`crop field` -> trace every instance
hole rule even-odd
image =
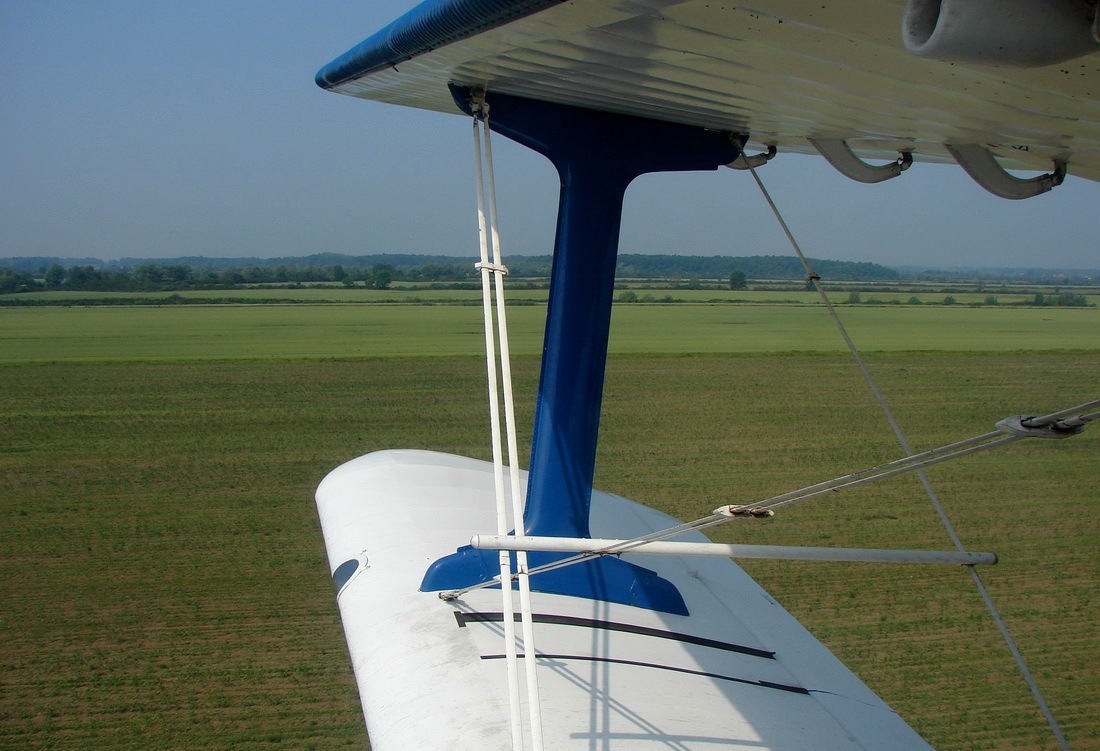
[[[489,458],[478,307],[298,305],[4,309],[0,319],[0,749],[337,749],[368,747],[312,499],[316,483],[338,463],[381,448],[423,448]],[[758,499],[892,459],[900,453],[872,399],[820,310],[792,307],[616,305],[596,485],[689,520],[725,503]],[[745,568],[938,749],[1054,749],[1055,745],[965,572],[954,568],[746,561]],[[928,470],[967,547],[999,552],[1002,563],[981,572],[1075,750],[1100,749],[1100,425],[1067,441],[1030,441]],[[1094,310],[927,307],[844,309],[843,314],[916,450],[986,432],[1001,416],[1051,411],[1100,397],[1100,315]],[[775,519],[737,522],[713,533],[718,540],[757,543],[950,549],[950,544],[915,479],[905,477],[779,512]],[[511,309],[521,437],[530,434],[543,307]]]
[[[374,289],[316,284],[301,288],[255,286],[224,290],[199,289],[174,291],[138,292],[49,290],[5,295],[3,299],[7,304],[109,304],[139,300],[171,303],[203,301],[233,301],[243,303],[309,303],[480,304],[481,292],[476,283],[469,289],[450,289],[446,284],[434,286],[397,283],[387,289]],[[650,296],[653,302],[671,300],[690,303],[821,304],[817,291],[793,288],[794,282],[773,285],[759,284],[753,289],[731,290],[712,281],[698,290],[682,283],[672,288],[669,281],[622,280],[617,286],[617,296],[631,290],[639,299]],[[1046,287],[992,289],[988,291],[963,291],[940,284],[899,287],[888,285],[879,290],[859,292],[859,301],[864,304],[942,304],[949,295],[957,305],[986,305],[991,297],[1001,306],[1025,303],[1033,299],[1036,290],[1046,294],[1071,291],[1085,295],[1093,304],[1100,295],[1095,287],[1058,289]],[[520,304],[545,303],[548,296],[547,279],[511,284],[507,295],[510,302]],[[834,304],[848,303],[851,291],[842,284],[830,284],[828,298]]]
[[[0,363],[70,361],[259,359],[477,355],[484,351],[481,306],[379,305],[215,305],[207,306],[90,306],[0,309]],[[1075,350],[1100,348],[1100,308],[966,308],[961,306],[865,307],[843,307],[842,316],[858,346],[874,351],[962,351]],[[822,309],[816,306],[632,305],[614,306],[611,351],[617,354],[690,354],[845,350],[843,341]],[[540,354],[546,306],[523,305],[508,309],[513,352],[520,356]]]

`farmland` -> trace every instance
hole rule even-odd
[[[259,359],[477,355],[484,350],[480,306],[356,305],[202,305],[198,306],[91,306],[0,309],[0,363],[66,361]],[[845,307],[844,318],[861,348],[876,351],[963,351],[1078,350],[1100,348],[1100,316],[1095,308],[966,308],[958,306]],[[615,305],[610,349],[617,354],[759,353],[801,351],[842,352],[844,343],[820,307],[777,305],[634,305]],[[509,309],[513,353],[534,356],[541,352],[545,306],[523,305]]]
[[[58,290],[16,293],[0,296],[3,306],[74,305],[235,303],[240,304],[365,303],[386,304],[479,304],[481,291],[477,283],[467,282],[462,284],[434,285],[396,283],[385,290],[334,284],[317,284],[306,287],[239,286],[231,289],[193,289],[137,292]],[[957,305],[1022,305],[1032,301],[1037,293],[1046,296],[1069,292],[1083,295],[1093,306],[1100,293],[1096,286],[1058,287],[1027,285],[1002,285],[984,289],[975,285],[855,283],[830,283],[828,297],[833,304],[848,303],[855,292],[862,304],[940,305],[948,298]],[[712,279],[697,284],[682,282],[672,287],[669,280],[628,280],[617,282],[618,297],[631,293],[643,301],[717,304],[819,304],[820,298],[816,291],[805,289],[805,282],[754,282],[752,289],[729,289],[728,285]],[[508,300],[518,304],[546,303],[548,295],[548,279],[536,279],[509,285]]]
[[[315,486],[333,466],[368,451],[392,447],[427,448],[487,458],[479,309],[464,305],[268,305],[0,309],[0,510],[2,524],[0,749],[363,748],[366,740],[311,497]],[[599,487],[692,519],[723,503],[754,500],[896,457],[894,441],[820,309],[809,307],[695,305],[616,305],[597,470]],[[1053,749],[1053,742],[964,572],[854,564],[751,562],[746,568],[929,740],[941,749]],[[1100,667],[1097,655],[1100,440],[1097,426],[1070,441],[1028,443],[929,471],[963,538],[972,549],[998,551],[1003,563],[983,574],[1075,749],[1100,749]],[[918,450],[982,432],[1009,413],[1050,411],[1098,397],[1100,318],[1095,310],[968,308],[960,306],[846,308],[844,318]],[[791,508],[771,520],[733,525],[713,535],[726,542],[950,548],[915,480],[900,478],[841,498]],[[512,308],[521,437],[530,433],[544,307]]]

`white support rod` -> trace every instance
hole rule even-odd
[[[655,541],[636,546],[631,552],[650,555],[703,556],[755,559],[835,561],[967,565],[994,565],[998,561],[995,553],[979,552],[904,550],[782,546],[664,541]],[[598,554],[605,549],[613,549],[631,542],[627,540],[544,537],[522,537],[482,534],[471,537],[471,545],[476,548],[492,550],[511,550]]]
[[[732,518],[727,515],[713,514],[702,519],[675,527],[650,533],[624,542],[615,549],[599,550],[595,554],[619,554],[626,552],[651,540],[663,540],[693,531],[697,531],[729,522]],[[576,555],[530,569],[528,573],[532,575],[570,566],[587,560],[591,554],[585,553]],[[469,592],[499,585],[502,580],[499,576],[459,590],[446,590],[439,592],[439,598],[446,600],[453,600]],[[512,580],[517,580],[513,575]]]
[[[518,445],[510,364],[510,352],[503,279],[504,270],[499,229],[491,135],[488,119],[488,105],[483,105],[482,113],[485,119],[483,131],[486,193],[489,212],[489,248],[492,253],[496,315],[499,341],[499,357],[505,416],[505,435],[510,476],[509,491],[512,523],[515,528],[522,528],[523,512],[518,453]],[[527,556],[524,551],[516,553],[520,599],[521,633],[525,662],[525,670],[532,751],[543,751],[543,742],[540,694],[537,673],[537,662]],[[511,600],[511,587],[505,586],[501,589]],[[501,580],[505,581],[505,571],[501,569]],[[491,273],[483,266],[483,276]],[[505,614],[505,618],[512,619],[512,614]],[[486,317],[486,327],[491,321]],[[513,695],[518,698],[518,690]]]
[[[1041,426],[1059,422],[1065,420],[1074,424],[1084,424],[1100,416],[1100,412],[1088,414],[1079,414],[1100,406],[1100,400],[1095,400],[1080,405],[1043,416],[1033,417],[1023,420],[1024,426]]]
[[[868,469],[775,496],[756,503],[723,506],[715,510],[711,515],[667,530],[651,533],[639,538],[620,541],[618,545],[582,553],[530,569],[529,574],[534,575],[580,563],[594,555],[614,555],[623,553],[655,540],[664,540],[692,530],[699,530],[738,519],[745,510],[766,511],[842,491],[914,470],[921,474],[920,468],[1021,440],[1025,435],[1008,435],[998,430],[942,447],[910,456]],[[446,599],[453,599],[473,590],[498,584],[501,580],[495,577],[488,581],[459,590],[441,592],[440,596]],[[964,551],[961,541],[953,534],[952,538],[960,552]]]
[[[1025,436],[1019,435],[1006,435],[998,430],[992,432],[943,447],[915,455],[766,499],[757,503],[722,506],[710,515],[670,529],[652,533],[636,539],[624,540],[615,546],[577,555],[530,569],[529,573],[533,575],[581,563],[593,554],[608,555],[621,554],[654,540],[664,540],[692,530],[699,530],[737,519],[743,510],[769,510],[834,493],[918,469],[922,467],[956,458],[997,446],[1015,442]],[[440,593],[442,597],[452,599],[473,590],[498,584],[501,579],[493,579],[464,589]],[[960,541],[955,540],[959,550],[964,550]]]
[[[533,575],[577,564],[586,560],[593,554],[620,554],[653,540],[664,540],[692,530],[699,530],[738,519],[745,510],[768,510],[837,492],[914,470],[923,478],[923,467],[1012,443],[1027,436],[1023,434],[1010,435],[997,430],[951,444],[909,456],[871,468],[775,496],[756,503],[722,506],[709,516],[665,530],[648,534],[635,539],[623,541],[616,546],[577,555],[530,569],[529,573]],[[499,584],[500,579],[494,579],[459,590],[440,592],[442,599],[454,599],[470,591]],[[1059,412],[1052,416],[1072,414],[1094,406],[1094,401],[1072,409]],[[960,552],[964,552],[964,547],[956,535],[950,534]],[[1086,415],[1084,419],[1091,419],[1093,415]]]
[[[485,180],[479,119],[473,117],[476,190],[479,232],[485,344],[496,506],[496,525],[500,534],[506,534],[509,529],[505,493],[502,450],[501,446],[499,396],[497,374],[497,351],[493,325],[490,272],[488,268],[490,238],[488,232],[485,201]],[[512,590],[508,587],[502,587],[502,606],[512,744],[514,751],[522,751],[523,747],[517,651]],[[510,580],[512,574],[510,558],[506,550],[499,555],[500,580]]]
[[[532,751],[543,751],[543,736],[541,714],[541,698],[537,676],[537,654],[535,645],[533,611],[531,598],[530,575],[525,562],[518,564],[517,576],[520,594],[521,608],[521,626],[524,657],[530,727],[532,744]],[[526,561],[525,555],[521,550],[516,557]]]

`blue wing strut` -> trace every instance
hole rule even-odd
[[[490,93],[490,128],[548,157],[558,170],[561,188],[539,391],[537,400],[524,529],[529,536],[590,537],[589,516],[623,199],[632,179],[650,172],[713,170],[738,158],[744,140],[739,136],[694,127]],[[532,579],[532,589],[613,601],[686,615],[684,601],[673,585],[647,569],[613,558],[603,556],[583,565],[544,573]],[[465,548],[434,563],[423,580],[423,590],[457,589],[488,580],[498,569],[496,552]],[[460,108],[469,112],[470,90],[454,87],[452,93]],[[561,554],[533,553],[528,557],[532,568],[557,559]]]

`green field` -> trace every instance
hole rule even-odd
[[[210,306],[56,307],[0,309],[0,362],[258,359],[477,355],[484,351],[481,306],[373,305],[214,305]],[[865,307],[844,307],[840,312],[859,348],[874,351],[965,351],[1076,350],[1100,348],[1100,308],[967,308],[959,306]],[[618,305],[614,307],[611,351],[620,354],[677,354],[811,351],[822,352],[843,351],[844,343],[821,308],[808,306]],[[545,306],[516,306],[508,312],[514,354],[535,356],[541,351]]]
[[[480,304],[481,288],[447,289],[397,283],[388,289],[380,290],[338,285],[314,285],[304,288],[278,288],[250,287],[229,289],[164,291],[158,292],[99,292],[56,290],[6,294],[0,300],[9,305],[40,303],[55,305],[70,303],[84,304],[141,301],[237,301],[243,303],[301,303]],[[659,301],[670,298],[676,301],[694,303],[821,304],[818,292],[797,288],[797,282],[770,286],[761,284],[754,289],[732,290],[712,284],[710,288],[694,289],[682,284],[673,288],[669,280],[656,281],[624,280],[617,284],[618,295],[629,289],[640,298],[648,295]],[[959,305],[983,305],[991,294],[1001,306],[1023,303],[1034,299],[1034,290],[1008,287],[1005,291],[945,291],[943,284],[931,286],[884,287],[879,291],[863,291],[859,293],[862,304],[910,304],[915,300],[920,304],[941,304],[949,294]],[[524,283],[510,285],[507,297],[510,302],[523,304],[547,302],[548,290],[544,280],[537,280],[529,290]],[[841,284],[832,284],[827,295],[833,304],[844,304],[849,300],[850,290]],[[1075,291],[1084,294],[1095,304],[1097,288],[1073,288],[1062,291]],[[1036,287],[1046,294],[1055,294],[1055,288]]]
[[[365,748],[366,741],[312,500],[315,485],[335,465],[370,450],[398,447],[427,448],[487,458],[479,309],[435,305],[0,309],[0,512],[3,516],[0,582],[0,749]],[[792,307],[616,306],[596,484],[687,519],[725,503],[757,499],[895,457],[898,451],[869,395],[819,310]],[[967,577],[961,570],[751,561],[746,568],[939,749],[1047,749],[1055,746]],[[1100,749],[1100,560],[1100,429],[1064,442],[1029,442],[929,471],[968,546],[1000,553],[1003,562],[983,574],[1075,750]],[[915,308],[846,308],[852,332],[918,450],[983,432],[1008,413],[1049,411],[1100,396],[1100,318],[1095,310]],[[914,480],[902,479],[718,530],[717,540],[785,544],[951,547]],[[520,434],[530,432],[543,307],[513,308]]]

